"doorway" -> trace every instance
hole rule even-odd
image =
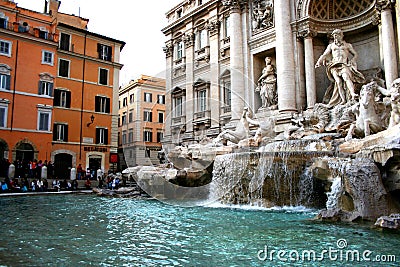
[[[27,162],[35,160],[34,159],[34,149],[32,145],[28,143],[20,143],[16,148],[16,160],[25,161]]]
[[[92,178],[96,179],[96,173],[98,169],[101,169],[101,165],[102,157],[100,156],[90,156],[89,159],[89,167],[91,175]]]
[[[54,171],[55,177],[58,177],[58,179],[70,179],[70,171],[72,167],[72,159],[73,159],[72,155],[64,153],[59,153],[61,154],[56,154],[54,158]]]

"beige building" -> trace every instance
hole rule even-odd
[[[161,140],[163,137],[163,133],[165,118],[165,80],[160,78],[142,75],[138,79],[130,81],[128,85],[122,87],[119,91],[119,127],[118,131],[120,167],[122,169],[139,165],[155,165],[159,164],[158,153],[161,149]]]
[[[195,143],[206,137],[214,137],[225,128],[232,128],[239,119],[245,106],[249,107],[258,118],[274,116],[277,120],[277,132],[281,131],[294,114],[313,107],[317,103],[323,102],[325,94],[331,83],[325,72],[325,68],[315,68],[316,61],[331,41],[331,34],[336,28],[343,31],[345,41],[351,44],[358,53],[357,66],[367,79],[381,77],[388,85],[398,76],[399,40],[399,24],[400,4],[390,0],[359,0],[355,1],[341,0],[284,0],[280,1],[266,0],[185,0],[167,12],[168,25],[162,30],[167,39],[164,49],[166,56],[166,89],[167,117],[164,142],[166,146]],[[275,71],[276,104],[263,107],[258,80],[263,72],[266,57],[270,57]]]

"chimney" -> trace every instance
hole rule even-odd
[[[61,4],[61,1],[55,0],[47,0],[48,6],[48,14],[50,14],[52,16],[56,16],[56,15],[58,12],[59,8]],[[47,13],[46,11],[45,13]]]

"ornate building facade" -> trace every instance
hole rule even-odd
[[[196,143],[207,137],[214,137],[225,128],[232,128],[240,117],[245,106],[249,107],[259,118],[274,116],[276,120],[276,132],[282,131],[294,114],[309,109],[313,109],[314,105],[325,101],[325,94],[331,83],[326,74],[324,68],[315,68],[316,61],[332,40],[331,35],[335,29],[341,29],[347,42],[351,44],[358,53],[357,66],[367,79],[379,79],[388,85],[399,75],[398,60],[399,60],[400,2],[393,0],[286,0],[282,1],[264,0],[212,0],[204,1],[186,0],[167,12],[168,25],[162,30],[167,39],[164,49],[166,57],[166,97],[167,117],[164,142],[166,146]],[[261,93],[276,88],[276,103],[265,101]],[[266,83],[262,76],[267,68],[266,64],[270,64],[270,77]]]

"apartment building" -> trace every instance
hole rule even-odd
[[[158,152],[162,149],[161,141],[163,137],[165,117],[165,79],[145,75],[141,75],[138,79],[133,80],[127,85],[122,87],[119,92],[119,153],[121,161],[121,168],[130,167],[140,165],[144,166],[149,165],[156,165],[160,163]]]
[[[120,52],[126,43],[87,30],[88,19],[59,12],[61,1],[51,0],[45,1],[44,13],[24,9],[13,1],[1,0],[0,5],[0,53],[1,85],[0,94],[0,153],[11,162],[17,159],[28,161],[35,159],[53,161],[56,166],[56,176],[67,177],[70,169],[80,164],[86,168],[108,170],[117,152],[118,95],[120,63]]]

